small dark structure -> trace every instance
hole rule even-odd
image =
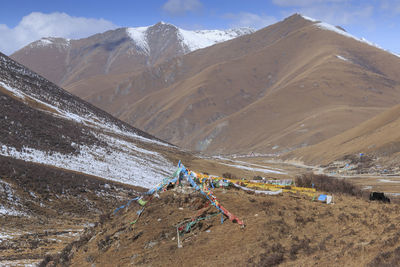
[[[379,192],[371,192],[370,195],[369,200],[374,201],[374,200],[381,201],[385,203],[390,203],[390,199],[383,194],[385,193]]]

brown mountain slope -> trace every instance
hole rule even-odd
[[[363,153],[378,160],[382,165],[390,166],[396,163],[400,158],[400,104],[357,126],[340,134],[322,142],[316,145],[294,151],[285,156],[285,158],[296,158],[308,163],[319,164],[329,164],[335,160],[342,159],[346,156]]]
[[[174,58],[147,70],[139,73],[125,73],[124,77],[111,75],[99,75],[88,79],[84,79],[66,86],[66,89],[80,96],[86,96],[91,102],[103,107],[107,110],[116,110],[124,102],[128,102],[137,101],[155,90],[159,90],[177,82],[191,77],[207,67],[227,61],[245,55],[250,51],[256,51],[283,38],[290,32],[299,27],[309,24],[311,22],[304,20],[288,20],[283,23],[278,23],[269,27],[267,31],[259,31],[255,34],[251,34],[240,37],[241,41],[228,41],[209,48],[198,50],[187,56]],[[94,81],[96,85],[93,89],[91,85]],[[112,87],[108,87],[110,83],[114,83]],[[125,101],[128,97],[131,101]],[[107,85],[101,86],[103,82]],[[87,94],[91,94],[90,98]]]
[[[253,151],[264,153],[282,152],[303,146],[312,145],[342,132],[375,115],[386,108],[399,103],[400,61],[398,57],[370,45],[334,31],[321,28],[320,24],[305,19],[298,14],[255,33],[188,54],[182,57],[170,60],[146,71],[124,79],[111,89],[100,90],[90,96],[86,93],[87,99],[133,125],[171,142],[192,149],[215,153],[246,153]],[[111,76],[97,78],[98,83]]]

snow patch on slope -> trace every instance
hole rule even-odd
[[[0,216],[26,216],[28,215],[21,211],[19,211],[23,208],[21,204],[20,199],[15,192],[10,184],[4,181],[0,178],[0,200],[7,201],[4,203],[8,203],[9,206],[5,206],[1,204],[0,205]],[[0,241],[1,239],[1,231],[0,233]]]
[[[77,147],[77,154],[69,154],[57,152],[47,152],[26,146],[21,149],[6,145],[0,141],[0,155],[11,157],[22,160],[47,165],[97,176],[102,178],[145,187],[153,187],[175,169],[171,162],[158,153],[147,149],[145,143],[168,146],[165,142],[155,140],[149,136],[142,136],[140,132],[130,127],[100,111],[92,108],[58,87],[6,57],[0,56],[0,86],[10,95],[29,106],[58,118],[73,121],[81,125],[101,142],[96,145],[81,145],[73,143],[71,145]],[[2,206],[2,213],[12,213],[9,208]]]
[[[7,208],[1,205],[0,206],[0,216],[27,216],[26,214],[16,210],[12,208]]]
[[[22,100],[25,100],[25,94],[14,88],[9,86],[6,84],[2,82],[0,82],[0,86],[9,91],[16,97]]]
[[[249,28],[239,28],[241,29],[219,30],[207,30],[191,31],[180,29],[178,29],[179,37],[183,44],[187,47],[190,52],[210,46],[215,44],[233,39],[242,35],[248,34],[254,32],[254,30]]]
[[[340,29],[339,28],[327,23],[323,22],[319,22],[319,23],[314,24],[318,27],[322,29],[332,31],[347,37],[350,38],[354,39],[360,42],[366,43],[373,46],[372,43],[367,41],[368,40],[358,38]],[[379,46],[378,48],[380,48]]]
[[[316,22],[319,21],[315,19],[301,14],[299,14],[301,17],[312,22]]]
[[[315,25],[321,29],[333,31],[337,33],[364,43],[377,48],[394,55],[398,57],[400,57],[400,55],[392,52],[381,47],[377,44],[370,41],[362,37],[360,38],[354,36],[342,30],[337,27],[327,23],[323,22],[320,21],[310,17],[299,14],[301,17],[312,22],[315,22],[314,26]]]
[[[134,28],[127,28],[126,30],[128,35],[135,43],[145,54],[149,54],[150,53],[150,49],[147,38],[147,31],[149,27],[138,27]]]
[[[6,198],[10,203],[20,203],[20,199],[19,198],[15,193],[11,185],[7,183],[0,179],[0,197]]]
[[[350,62],[350,60],[340,55],[336,55],[337,58],[347,62]]]
[[[97,117],[96,115],[90,112],[86,112],[86,116],[82,116],[63,109],[55,105],[49,104],[38,99],[32,96],[30,96],[17,89],[10,86],[0,81],[0,86],[9,91],[16,97],[20,99],[24,102],[28,99],[44,106],[53,111],[51,114],[56,117],[71,120],[82,124],[88,127],[101,129],[106,132],[110,133],[119,134],[124,136],[133,138],[144,142],[151,143],[164,146],[171,146],[163,142],[147,138],[128,131],[125,131],[116,125],[106,121],[102,118]],[[42,111],[47,112],[46,109]]]
[[[37,41],[30,44],[30,46],[31,48],[36,47],[44,47],[55,46],[58,48],[65,48],[69,47],[70,43],[70,39],[60,38],[44,37]]]
[[[107,143],[108,147],[105,148],[96,146],[80,146],[80,154],[76,156],[67,154],[53,153],[50,155],[46,152],[27,147],[19,151],[12,147],[8,147],[0,143],[0,155],[7,156],[27,161],[49,165],[65,169],[72,170],[112,180],[134,185],[145,187],[150,187],[154,186],[167,175],[173,171],[173,165],[158,153],[141,148],[129,142],[103,134],[92,132],[97,138]],[[15,97],[19,98],[23,101],[28,99],[44,106],[53,111],[50,113],[54,116],[78,122],[88,127],[102,129],[104,133],[114,134],[118,134],[138,140],[159,145],[167,146],[169,145],[159,141],[146,138],[131,132],[120,129],[117,125],[107,122],[93,114],[87,117],[81,116],[45,102],[28,95],[0,81],[0,86],[11,92]],[[8,211],[9,216],[14,214]]]
[[[107,143],[109,147],[89,146],[79,146],[80,151],[78,155],[68,154],[64,154],[56,152],[48,153],[33,148],[25,147],[20,151],[13,147],[9,147],[0,143],[0,155],[11,157],[25,161],[43,164],[96,176],[106,179],[143,187],[149,188],[158,184],[161,180],[174,171],[174,166],[162,156],[156,152],[144,149],[137,146],[132,143],[102,134],[97,134],[97,138]]]
[[[53,43],[52,41],[46,38],[42,38],[42,39],[38,41],[37,45],[42,45],[44,46],[49,45]]]
[[[256,172],[268,173],[283,174],[287,174],[284,172],[278,171],[276,170],[268,169],[264,167],[260,168],[255,168],[253,167],[240,164],[234,164],[222,163],[221,161],[221,164],[232,167],[241,169],[248,170]]]
[[[15,237],[12,235],[8,234],[4,232],[0,232],[0,242],[7,239],[12,239]]]

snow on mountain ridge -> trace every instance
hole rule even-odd
[[[200,30],[194,31],[184,30],[173,25],[168,23],[160,22],[156,24],[151,26],[130,28],[125,28],[128,35],[142,51],[146,54],[150,54],[150,48],[147,37],[149,29],[154,27],[159,24],[164,26],[171,27],[175,28],[177,30],[178,38],[181,42],[181,45],[186,48],[187,52],[192,52],[198,49],[204,48],[221,42],[227,41],[245,34],[249,34],[256,31],[250,28],[240,28],[224,30]]]
[[[134,28],[127,28],[126,30],[128,35],[135,43],[145,54],[149,54],[150,50],[150,49],[147,38],[147,31],[149,27],[138,27]]]
[[[319,21],[315,19],[301,14],[297,14],[299,15],[303,18],[310,21],[315,22]]]
[[[354,39],[358,41],[369,45],[379,49],[383,51],[387,52],[398,57],[400,57],[400,55],[394,53],[385,49],[384,49],[378,45],[362,37],[363,38],[359,38],[340,29],[339,28],[327,23],[323,22],[320,22],[315,24],[317,27],[325,30],[329,30],[350,38]]]
[[[59,48],[67,48],[70,44],[70,39],[62,38],[48,37],[44,37],[39,40],[30,44],[30,47],[46,47],[54,45],[55,46]]]
[[[359,38],[351,34],[350,34],[336,26],[334,26],[328,23],[320,21],[310,17],[302,15],[303,14],[297,14],[299,15],[303,18],[312,22],[314,22],[317,27],[321,29],[328,30],[332,31],[347,37],[350,38],[354,39],[358,41],[369,45],[394,55],[398,57],[400,57],[400,55],[392,52],[383,48],[377,44],[372,42],[368,40],[363,37]]]
[[[190,52],[210,46],[215,44],[233,39],[242,35],[248,34],[254,32],[254,30],[247,28],[238,28],[240,29],[218,30],[205,30],[191,31],[179,29],[179,36],[184,45],[188,48]]]

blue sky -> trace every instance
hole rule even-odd
[[[185,29],[223,29],[235,27],[252,27],[258,29],[279,21],[292,14],[297,12],[334,25],[340,25],[350,33],[358,37],[362,37],[390,51],[400,54],[400,0],[368,0],[364,1],[348,0],[249,0],[245,1],[233,0],[125,0],[35,0],[14,0],[3,2],[0,12],[0,51],[9,54],[29,43],[42,37],[55,36],[75,39],[84,37],[118,27],[132,27],[152,25],[160,21],[168,22]]]

